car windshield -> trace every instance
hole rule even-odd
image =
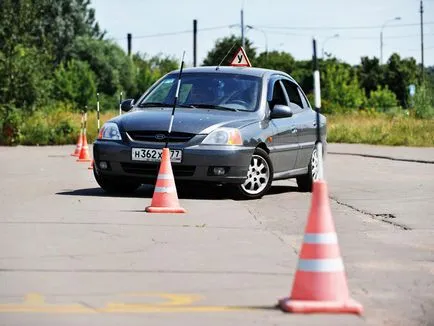
[[[242,74],[218,73],[184,73],[181,78],[181,86],[177,106],[198,109],[204,108],[209,109],[235,111],[255,111],[258,107],[261,85],[261,78],[254,76]],[[169,106],[173,105],[176,91],[178,74],[174,73],[167,76],[156,85],[138,104],[139,107]]]

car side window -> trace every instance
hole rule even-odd
[[[294,107],[301,110],[304,106],[302,100],[299,93],[297,85],[296,85],[288,80],[284,79],[282,82],[284,86],[288,96],[291,103],[291,104],[295,104],[299,107]]]
[[[286,97],[279,80],[276,80],[273,87],[273,94],[272,99],[270,105],[271,108],[275,106],[273,105],[279,104],[284,105],[288,105]]]
[[[304,109],[305,108],[311,108],[310,104],[308,100],[302,91],[301,88],[298,87],[298,91],[301,97]]]

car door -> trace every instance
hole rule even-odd
[[[295,83],[288,79],[282,80],[282,82],[288,95],[290,106],[293,111],[293,122],[295,125],[297,130],[299,149],[295,169],[299,169],[307,167],[315,144],[316,124],[315,115],[311,108],[300,87]]]
[[[298,145],[297,129],[293,117],[287,118],[275,118],[271,120],[276,130],[276,134],[274,135],[275,141],[275,147],[273,165],[275,173],[283,172],[293,170],[296,164],[299,146]],[[282,83],[282,77],[275,77],[272,82],[269,92],[270,97],[268,102],[270,111],[272,111],[274,105],[279,104],[289,106],[289,101],[286,92]]]

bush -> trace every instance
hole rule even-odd
[[[337,106],[334,108],[347,108],[354,109],[363,106],[366,102],[366,98],[364,90],[360,88],[357,76],[351,68],[342,64],[336,63],[328,63],[321,77],[322,97]]]
[[[414,99],[414,113],[417,118],[426,119],[430,118],[434,118],[434,86],[426,83],[418,87],[415,94]]]
[[[57,99],[72,102],[77,106],[83,108],[91,103],[95,101],[96,85],[94,74],[90,68],[89,64],[85,62],[76,60],[72,60],[67,63],[66,67],[63,63],[55,70],[55,86],[54,88]]]
[[[7,106],[2,109],[1,118],[2,116],[0,144],[10,145],[17,145],[20,143],[22,135],[21,134],[22,118],[19,110],[11,106]]]
[[[395,94],[387,87],[383,88],[379,85],[376,90],[370,92],[369,98],[367,102],[369,108],[373,108],[380,112],[384,112],[391,108],[397,107],[398,101]]]

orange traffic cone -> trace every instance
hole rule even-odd
[[[164,148],[163,150],[161,162],[152,200],[151,206],[146,207],[145,211],[152,213],[186,213],[186,210],[179,205],[177,194],[177,190],[175,184],[170,158],[170,153],[168,148]]]
[[[83,133],[83,145],[78,159],[77,162],[89,162],[91,161],[89,153],[89,150],[87,140],[86,133]]]
[[[82,130],[80,130],[80,132],[76,146],[74,153],[71,154],[71,156],[76,156],[77,158],[80,154],[82,147],[83,143]]]
[[[320,180],[314,182],[313,186],[311,207],[305,232],[297,269],[290,297],[279,300],[279,305],[283,311],[296,313],[353,313],[360,314],[364,311],[362,305],[350,298],[347,282],[329,202],[326,181]]]

